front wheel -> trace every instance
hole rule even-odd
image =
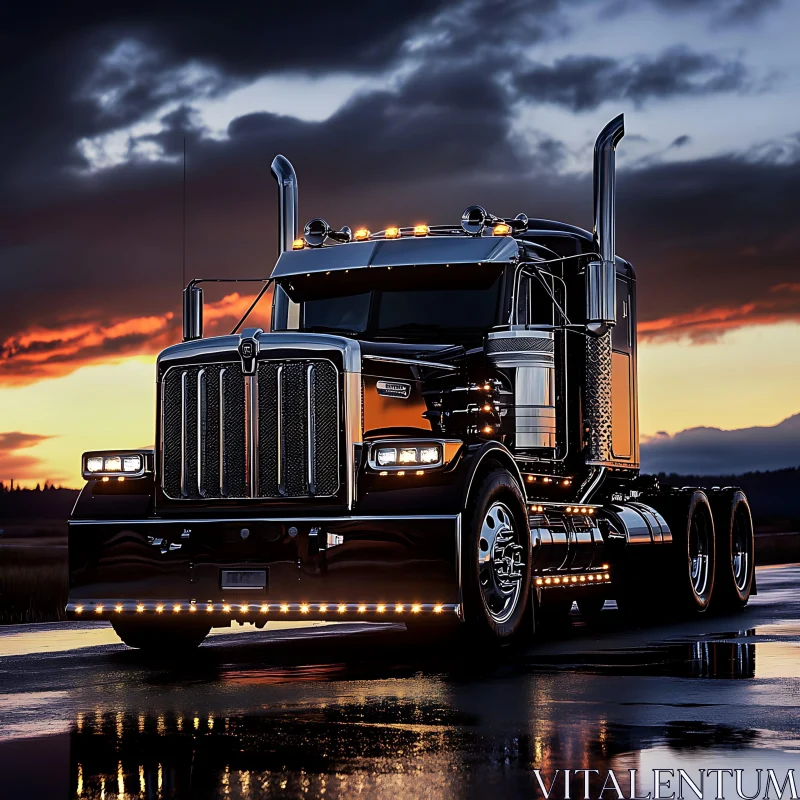
[[[142,619],[135,620],[112,620],[112,626],[115,632],[126,645],[150,653],[176,654],[194,650],[201,644],[211,630],[210,626],[184,623],[177,624],[170,621]]]
[[[470,504],[466,515],[461,552],[462,564],[464,617],[467,625],[480,637],[502,643],[511,640],[523,627],[530,599],[531,566],[530,561],[530,537],[528,529],[525,501],[515,480],[505,470],[497,469],[487,475]]]

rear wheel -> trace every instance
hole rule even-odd
[[[677,610],[692,613],[703,613],[709,608],[715,581],[716,552],[714,522],[708,498],[703,491],[695,491],[687,499],[681,499],[665,516],[671,528],[673,537],[673,557],[672,572],[668,580]]]
[[[754,537],[752,520],[748,503],[744,493],[739,490],[728,490],[713,499],[712,504],[715,523],[717,564],[714,605],[720,609],[731,610],[741,609],[746,606],[753,588],[754,574]]]
[[[461,555],[462,561],[464,616],[467,624],[478,636],[501,642],[508,641],[521,631],[530,599],[530,544],[525,503],[516,481],[504,470],[499,469],[488,473],[470,505],[465,524]]]
[[[172,654],[194,650],[201,644],[210,631],[210,626],[183,623],[179,625],[166,620],[111,620],[114,631],[127,646],[148,652]]]

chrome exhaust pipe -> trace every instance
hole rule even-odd
[[[594,150],[593,186],[594,198],[594,221],[593,232],[597,251],[600,255],[600,260],[589,264],[586,271],[587,291],[587,327],[589,332],[599,336],[607,332],[616,322],[615,217],[615,148],[624,135],[624,115],[619,115],[605,126],[596,139]]]
[[[278,184],[279,208],[278,254],[291,250],[294,240],[298,238],[298,186],[296,173],[291,163],[282,155],[277,155],[272,162],[271,171]]]

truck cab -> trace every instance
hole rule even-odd
[[[467,208],[456,225],[332,229],[322,218],[310,221],[298,237],[296,174],[282,155],[272,163],[279,188],[280,255],[257,300],[272,288],[269,314],[255,305],[229,336],[202,337],[202,280],[191,281],[184,294],[184,341],[164,350],[157,359],[158,405],[155,448],[84,453],[85,484],[70,522],[70,592],[69,617],[109,619],[125,643],[146,649],[198,645],[212,627],[236,620],[262,625],[274,618],[403,621],[410,627],[461,623],[477,637],[499,643],[532,631],[539,619],[567,614],[575,599],[585,615],[596,615],[607,598],[633,609],[658,590],[674,607],[702,614],[712,601],[743,607],[753,588],[753,538],[747,499],[737,490],[671,492],[639,477],[636,352],[636,280],[633,268],[614,249],[614,150],[624,131],[619,117],[602,131],[595,148],[595,232],[544,219],[496,217],[477,205]]]

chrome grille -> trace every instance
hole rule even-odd
[[[164,375],[162,389],[162,484],[165,495],[174,499],[273,498],[332,497],[340,488],[339,444],[340,434],[340,411],[338,371],[330,360],[261,361],[254,376],[244,376],[238,363],[172,367]]]

